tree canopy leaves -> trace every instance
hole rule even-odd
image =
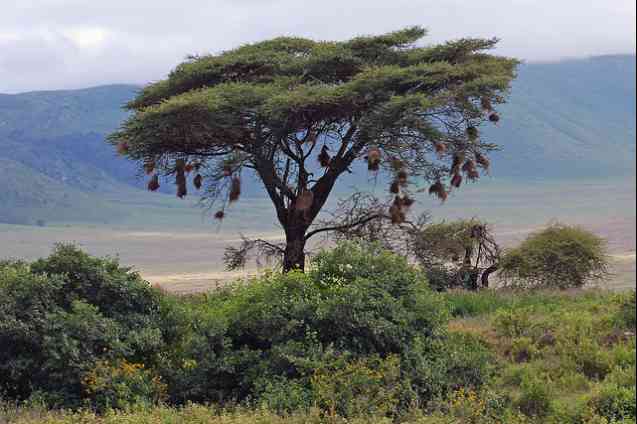
[[[417,46],[416,42],[427,33],[422,27],[412,27],[384,35],[362,37],[340,42],[283,37],[247,45],[218,54],[192,57],[177,67],[166,79],[146,86],[128,106],[134,113],[111,138],[123,154],[142,163],[152,163],[154,171],[167,176],[176,174],[180,197],[184,195],[184,165],[194,169],[205,187],[205,197],[211,201],[221,199],[225,209],[231,189],[244,168],[252,168],[263,183],[289,240],[292,227],[295,239],[301,239],[325,203],[337,179],[357,160],[367,161],[373,151],[374,161],[368,169],[392,175],[402,172],[412,178],[403,184],[402,196],[417,180],[437,183],[434,193],[443,200],[451,187],[445,182],[455,177],[455,188],[461,173],[473,181],[479,177],[478,168],[488,169],[486,154],[497,147],[480,136],[477,127],[487,122],[497,123],[500,118],[494,107],[503,102],[517,66],[517,60],[486,54],[497,43],[496,39],[462,39],[432,46]]]

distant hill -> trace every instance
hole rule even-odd
[[[131,85],[109,85],[78,90],[32,92],[13,95],[0,94],[0,222],[34,223],[48,209],[53,217],[78,215],[90,221],[116,216],[116,209],[99,195],[106,193],[133,193],[132,188],[144,188],[132,163],[120,158],[104,140],[127,116],[121,106],[134,96],[139,87]],[[503,150],[494,155],[492,174],[496,177],[536,178],[612,176],[635,173],[635,55],[617,55],[550,63],[523,64],[512,88],[510,103],[501,108],[503,119],[497,128],[486,128],[485,135],[501,146]],[[253,183],[246,195],[261,193]],[[364,172],[351,181],[364,181],[367,177]]]
[[[56,180],[75,188],[96,191],[112,191],[119,184],[133,184],[135,175],[134,165],[117,157],[112,147],[104,142],[105,137],[125,119],[126,113],[122,108],[125,102],[133,97],[138,87],[130,85],[110,85],[79,90],[35,92],[13,95],[0,95],[0,156],[20,162]]]
[[[63,222],[112,222],[124,217],[127,213],[109,202],[101,199],[99,195],[74,188],[63,182],[54,179],[36,170],[16,161],[0,158],[0,222],[29,225],[37,224],[44,225],[50,221]]]
[[[520,67],[519,77],[513,84],[510,103],[502,107],[502,120],[499,128],[487,129],[487,134],[504,149],[494,156],[494,175],[519,177],[540,176],[591,177],[635,173],[636,103],[636,57],[631,55],[619,55],[541,64],[527,64]]]

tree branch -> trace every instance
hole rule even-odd
[[[332,226],[324,227],[311,231],[306,234],[306,240],[317,234],[324,232],[333,231],[337,231],[349,229],[358,226],[366,224],[373,220],[387,218],[387,216],[383,214],[377,213],[360,219],[355,222],[343,225],[337,226]]]

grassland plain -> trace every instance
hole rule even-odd
[[[209,214],[196,206],[197,199],[179,201],[169,196],[130,192],[123,198],[111,196],[109,204],[118,203],[118,209],[127,211],[124,218],[103,224],[88,224],[75,221],[50,222],[43,227],[0,224],[0,259],[6,257],[33,259],[47,255],[56,242],[75,242],[90,253],[101,256],[118,255],[123,264],[132,265],[148,280],[172,291],[187,292],[206,290],[231,279],[259,271],[254,263],[242,272],[229,273],[224,270],[222,260],[224,248],[238,241],[241,234],[276,240],[281,236],[270,203],[264,198],[244,198],[229,210],[228,216],[222,223],[212,220]],[[505,246],[515,245],[530,232],[553,220],[583,226],[608,239],[614,274],[611,282],[618,287],[635,287],[635,177],[626,179],[584,180],[540,180],[530,181],[489,179],[464,187],[443,205],[421,196],[420,210],[429,209],[433,220],[478,217],[494,224],[498,240]],[[384,194],[386,187],[375,187],[376,194]]]

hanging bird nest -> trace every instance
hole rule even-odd
[[[232,170],[230,166],[231,165],[224,165],[222,171],[222,173],[224,177],[228,177],[232,175]]]
[[[159,179],[158,175],[153,175],[149,181],[147,187],[149,191],[154,191],[158,190],[160,186]]]
[[[474,161],[470,159],[463,164],[462,168],[461,168],[463,172],[468,173],[476,169],[476,166]]]
[[[453,178],[452,178],[450,183],[452,187],[458,188],[461,186],[463,179],[461,175],[462,174],[456,173],[458,174],[454,174]]]
[[[184,176],[183,171],[179,172],[176,175],[176,179],[175,183],[177,186],[177,191],[176,195],[180,198],[184,198],[187,194],[187,187],[185,175]]]
[[[220,210],[214,214],[214,218],[218,220],[223,220],[225,216],[225,215],[224,211]]]
[[[240,177],[236,176],[234,177],[233,177],[231,182],[229,194],[229,200],[230,202],[234,202],[238,200],[241,194],[241,182]]]
[[[185,165],[184,170],[187,173],[189,173],[193,171],[194,167],[195,166],[191,163],[189,163]]]
[[[496,122],[497,124],[500,120],[500,116],[496,113],[494,112],[489,114],[489,121],[490,121],[495,124]]]
[[[455,174],[459,173],[460,169],[461,166],[464,159],[464,154],[460,153],[455,153],[457,154],[454,154],[453,160],[451,168],[451,174]]]
[[[481,98],[481,106],[483,110],[488,111],[492,111],[492,103],[490,98],[485,96]]]
[[[125,155],[128,154],[129,150],[129,146],[127,142],[125,141],[120,141],[117,145],[116,147],[117,153],[121,155]]]
[[[304,211],[309,210],[313,204],[314,196],[313,191],[305,189],[299,195],[296,200],[295,206],[297,210]]]
[[[476,157],[476,161],[480,166],[486,170],[490,169],[490,160],[484,155],[478,152],[475,156]]]
[[[437,181],[437,182],[431,185],[429,189],[429,194],[431,195],[435,195],[443,202],[447,199],[448,195],[448,194],[444,186],[441,182],[442,181]]]
[[[391,160],[390,164],[393,171],[397,172],[401,170],[404,166],[404,165],[403,161],[395,157]]]
[[[155,162],[152,160],[146,160],[144,163],[143,167],[146,174],[147,175],[148,175],[152,174],[155,168]]]
[[[392,224],[400,224],[405,222],[406,218],[405,214],[404,213],[401,209],[401,208],[395,205],[393,205],[389,208],[389,212]]]
[[[467,178],[471,180],[472,181],[479,179],[480,175],[478,171],[474,168],[467,172]]]
[[[373,171],[378,171],[380,166],[381,157],[381,153],[380,149],[376,147],[371,147],[373,148],[370,148],[367,154],[368,168],[368,170]]]
[[[324,145],[321,150],[320,154],[318,156],[318,160],[321,167],[325,168],[329,167],[331,159],[331,158],[328,152],[328,147]]]
[[[309,130],[306,137],[305,138],[305,142],[314,145],[317,139],[317,135],[315,131],[311,130]]]
[[[193,179],[193,183],[194,187],[198,190],[201,189],[202,185],[203,178],[201,174],[197,174]]]
[[[407,196],[404,196],[402,199],[402,204],[404,209],[408,209],[413,205],[415,201],[411,198]]]
[[[447,147],[444,143],[440,142],[435,142],[434,144],[434,148],[437,154],[442,155],[445,153],[446,153]]]
[[[402,170],[397,173],[397,181],[399,182],[400,186],[406,186],[408,181],[408,175],[406,171]]]
[[[390,193],[394,194],[398,194],[400,190],[400,185],[398,181],[396,180],[394,180],[390,185]]]
[[[479,133],[477,128],[474,126],[470,126],[466,129],[467,137],[470,139],[468,140],[475,141],[478,137]]]

